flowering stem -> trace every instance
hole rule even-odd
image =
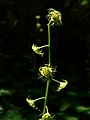
[[[50,51],[50,24],[48,24],[48,64],[50,65],[51,60]],[[43,111],[43,116],[45,114],[45,110],[47,102],[48,93],[49,85],[50,78],[48,78],[46,88],[45,98]]]

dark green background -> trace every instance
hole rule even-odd
[[[68,84],[66,88],[57,93],[56,90],[57,86],[58,85],[52,82],[50,84],[48,101],[47,106],[48,104],[49,111],[52,115],[56,115],[55,118],[57,120],[90,120],[90,85],[89,87],[90,81],[90,22],[90,1],[88,0],[34,0],[27,0],[23,1],[19,0],[0,0],[0,120],[37,120],[40,113],[29,106],[25,99],[29,96],[33,99],[44,96],[46,83],[38,79],[38,68],[44,64],[47,64],[47,50],[45,47],[45,53],[44,58],[42,58],[33,52],[31,48],[34,42],[40,46],[46,44],[47,44],[47,25],[48,21],[47,21],[45,16],[48,14],[47,9],[50,8],[54,8],[62,13],[62,18],[63,26],[59,26],[51,27],[51,60],[52,66],[57,66],[57,72],[55,75],[55,79],[62,81],[62,79],[68,80]],[[41,24],[41,28],[43,28],[43,32],[40,32],[36,25],[37,21],[35,17],[36,15],[40,15],[41,17],[39,21]],[[38,109],[43,110],[43,100],[38,102],[37,103]]]

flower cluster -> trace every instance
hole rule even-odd
[[[48,15],[46,16],[49,22],[48,25],[52,26],[52,25],[56,24],[57,25],[61,25],[62,23],[62,19],[61,21],[62,18],[61,13],[58,11],[52,8],[49,8],[48,11]]]
[[[53,75],[56,71],[57,70],[50,65],[51,64],[47,64],[44,66],[39,68],[40,75],[39,73],[40,78],[45,77],[43,78],[48,78],[53,77]]]

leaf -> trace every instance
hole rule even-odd
[[[4,110],[2,106],[0,106],[0,113],[3,113]]]
[[[66,116],[64,120],[79,120],[77,117],[71,116]]]
[[[0,120],[23,120],[22,116],[18,111],[14,110],[11,110],[7,111],[3,118]]]
[[[0,96],[11,95],[12,95],[13,91],[14,90],[9,90],[1,89],[0,92]]]
[[[90,107],[80,106],[76,106],[77,113],[78,112],[83,112],[90,111]]]

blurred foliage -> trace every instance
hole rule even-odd
[[[46,9],[52,7],[58,10],[62,13],[62,17],[63,25],[62,27],[56,27],[50,31],[54,34],[51,35],[52,43],[51,41],[52,49],[51,47],[52,57],[52,65],[57,66],[57,71],[56,76],[58,80],[64,79],[68,79],[68,84],[66,88],[59,93],[56,93],[56,87],[52,81],[49,93],[49,97],[48,101],[49,111],[54,115],[56,120],[90,120],[90,106],[88,101],[90,101],[90,73],[89,69],[90,65],[90,27],[89,29],[90,23],[90,0],[62,0],[58,1],[52,0],[37,0],[33,1],[28,0],[24,1],[16,0],[0,0],[0,120],[37,120],[41,112],[37,111],[30,107],[26,101],[26,97],[29,96],[33,99],[39,97],[44,96],[45,90],[45,82],[38,80],[38,68],[42,65],[46,63],[46,58],[43,60],[38,56],[31,50],[32,43],[36,41],[36,44],[42,45],[47,43],[47,22],[45,17],[47,13]],[[38,109],[42,110],[43,105],[43,101],[37,102]],[[38,20],[34,17],[40,14],[40,19]],[[38,24],[41,27],[37,27]],[[45,55],[47,55],[47,50]]]
[[[12,95],[12,91],[10,90],[1,89],[0,92],[0,96],[11,95]]]

